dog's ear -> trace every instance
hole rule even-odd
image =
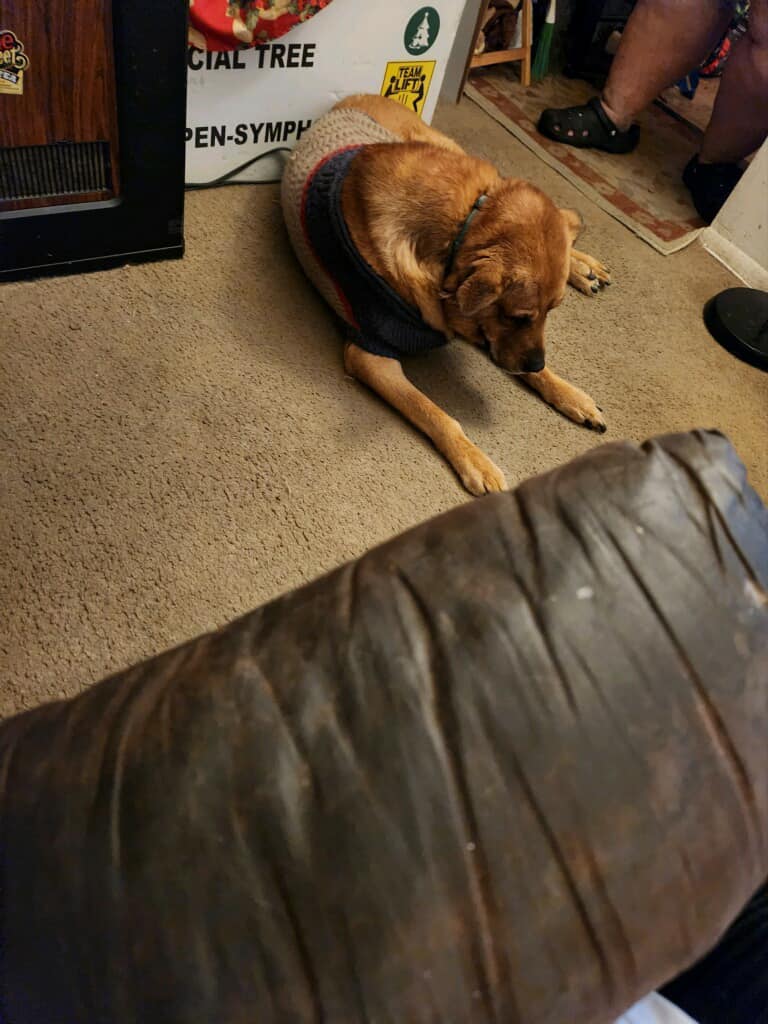
[[[483,257],[474,263],[470,273],[456,291],[456,300],[461,314],[471,318],[497,300],[502,291],[502,271],[499,261],[491,257]]]
[[[561,209],[560,214],[565,223],[571,242],[574,243],[583,229],[583,221],[580,214],[576,211],[571,209]]]

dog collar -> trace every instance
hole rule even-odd
[[[457,235],[452,243],[445,271],[445,278],[450,273],[457,253],[465,238],[474,217],[486,202],[488,198],[488,194],[482,193],[475,201],[463,223]]]

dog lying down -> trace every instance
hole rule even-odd
[[[465,435],[459,423],[440,409],[404,376],[400,358],[426,351],[457,337],[487,349],[494,362],[532,386],[544,400],[573,421],[602,432],[606,429],[601,411],[587,394],[555,375],[545,364],[544,327],[547,314],[563,300],[567,283],[590,296],[611,280],[604,265],[572,247],[582,225],[577,212],[559,209],[540,189],[522,179],[503,178],[489,162],[466,154],[455,142],[423,123],[420,118],[395,101],[378,96],[352,96],[340,102],[305,134],[287,162],[282,184],[282,205],[290,238],[305,271],[350,330],[344,357],[346,372],[375,391],[429,437],[473,495],[506,488],[503,472]]]

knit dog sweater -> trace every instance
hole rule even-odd
[[[353,159],[364,145],[402,141],[363,112],[350,109],[334,110],[318,120],[302,138],[288,160],[282,181],[282,205],[289,236],[305,271],[329,304],[348,325],[351,338],[362,348],[374,354],[393,358],[425,352],[446,343],[446,336],[425,323],[418,309],[405,302],[374,270],[356,249],[344,219],[341,206],[342,186]]]

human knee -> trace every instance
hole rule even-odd
[[[768,51],[768,0],[752,0],[747,31],[747,38],[752,48],[762,52]]]
[[[661,15],[674,17],[682,12],[691,16],[702,15],[702,0],[637,0],[634,10],[649,11]],[[715,9],[718,0],[704,0],[705,6]]]
[[[754,89],[767,99],[765,101],[768,105],[768,29],[764,29],[761,36],[751,28],[748,35],[749,44],[744,56],[749,62],[749,70]]]
[[[753,0],[749,24],[744,35],[737,43],[729,61],[734,65],[733,72],[742,82],[747,82],[750,92],[768,97],[768,0]]]

